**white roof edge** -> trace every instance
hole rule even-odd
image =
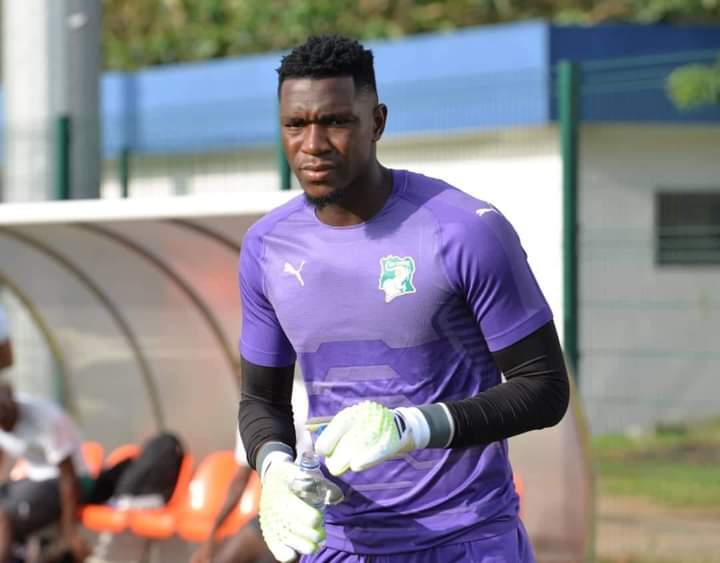
[[[188,219],[212,216],[261,215],[297,196],[300,190],[269,192],[246,192],[227,194],[172,196],[152,198],[106,199],[33,202],[27,203],[0,203],[0,226],[13,225],[51,223],[179,219]]]

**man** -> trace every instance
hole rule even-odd
[[[377,98],[372,53],[353,40],[332,36],[314,37],[285,56],[278,71],[282,139],[288,160],[305,193],[260,219],[245,235],[240,261],[240,285],[243,303],[241,350],[244,383],[238,423],[251,463],[262,476],[260,519],[265,539],[277,560],[290,561],[300,552],[311,562],[411,561],[533,562],[532,551],[518,515],[518,499],[513,486],[506,437],[556,424],[566,411],[569,393],[566,370],[549,308],[531,272],[515,231],[497,209],[439,180],[402,170],[388,170],[376,158],[376,146],[384,131],[388,110]],[[290,398],[293,365],[298,359],[308,388],[310,417],[333,417],[314,445],[345,492],[345,501],[324,511],[300,502],[288,485],[295,474]],[[301,266],[301,280],[284,272]]]
[[[54,522],[59,522],[64,549],[71,552],[75,562],[82,562],[89,553],[88,545],[78,533],[76,522],[76,513],[82,492],[91,490],[92,481],[89,477],[82,457],[80,433],[71,419],[54,403],[39,398],[19,394],[15,396],[9,385],[2,383],[0,387],[0,450],[14,457],[22,457],[26,462],[26,478],[5,483],[0,488],[0,563],[9,561],[13,543],[24,540],[29,535]]]
[[[237,472],[227,491],[225,501],[213,524],[208,540],[192,555],[191,563],[263,563],[275,561],[262,538],[257,517],[248,523],[235,535],[218,544],[215,538],[217,532],[240,501],[249,480],[252,470],[248,465],[246,452],[238,431],[236,439],[235,456],[238,466]],[[293,417],[296,436],[298,437],[297,450],[301,451],[306,443],[304,427],[308,408],[306,390],[301,378],[295,376],[292,397]]]
[[[13,362],[12,348],[10,342],[8,320],[4,308],[0,304],[0,371],[12,366]]]

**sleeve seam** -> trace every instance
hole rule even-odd
[[[284,360],[285,358],[284,354],[271,353],[261,350],[249,344],[240,337],[241,353],[245,358],[253,363],[257,363],[266,367],[286,367],[290,364],[278,360]],[[270,365],[265,365],[265,363],[258,363],[255,358],[261,357],[268,360]],[[253,356],[252,358],[248,357],[248,352]],[[294,359],[290,362],[293,363]]]
[[[528,325],[533,325],[534,322],[546,315],[547,315],[551,321],[553,317],[552,312],[548,307],[543,307],[525,318],[511,327],[501,332],[490,337],[486,336],[485,337],[489,347],[494,341],[501,340],[506,336]],[[513,342],[502,346],[500,349],[504,348],[513,344]],[[518,341],[527,336],[532,332],[518,338]]]
[[[445,253],[443,249],[443,243],[442,224],[430,208],[424,208],[405,196],[404,192],[399,192],[398,196],[413,206],[417,209],[425,211],[429,215],[435,226],[434,233],[435,242],[437,254],[439,255],[442,270],[447,282],[453,293],[457,296],[462,297],[460,289],[452,280],[445,259]]]

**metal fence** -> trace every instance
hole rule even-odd
[[[686,64],[713,64],[717,57],[715,51],[587,62],[579,66],[579,93],[580,119],[578,176],[578,306],[580,387],[593,432],[653,429],[654,425],[720,416],[718,373],[720,366],[716,335],[720,334],[719,298],[720,274],[717,257],[720,250],[720,164],[717,149],[720,144],[720,106],[681,111],[672,104],[667,89],[669,73]]]

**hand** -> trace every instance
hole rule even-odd
[[[260,525],[265,542],[275,558],[282,563],[293,562],[299,553],[309,555],[315,552],[325,537],[323,514],[296,496],[289,487],[298,469],[290,460],[277,459],[272,461],[263,476],[259,510]]]
[[[402,454],[417,449],[420,445],[413,432],[413,425],[409,424],[408,415],[414,421],[423,416],[417,409],[403,408],[392,410],[372,401],[365,401],[342,410],[334,417],[317,439],[315,448],[318,453],[325,456],[325,464],[332,475],[341,475],[348,470],[361,471]],[[428,424],[421,420],[420,424]]]

